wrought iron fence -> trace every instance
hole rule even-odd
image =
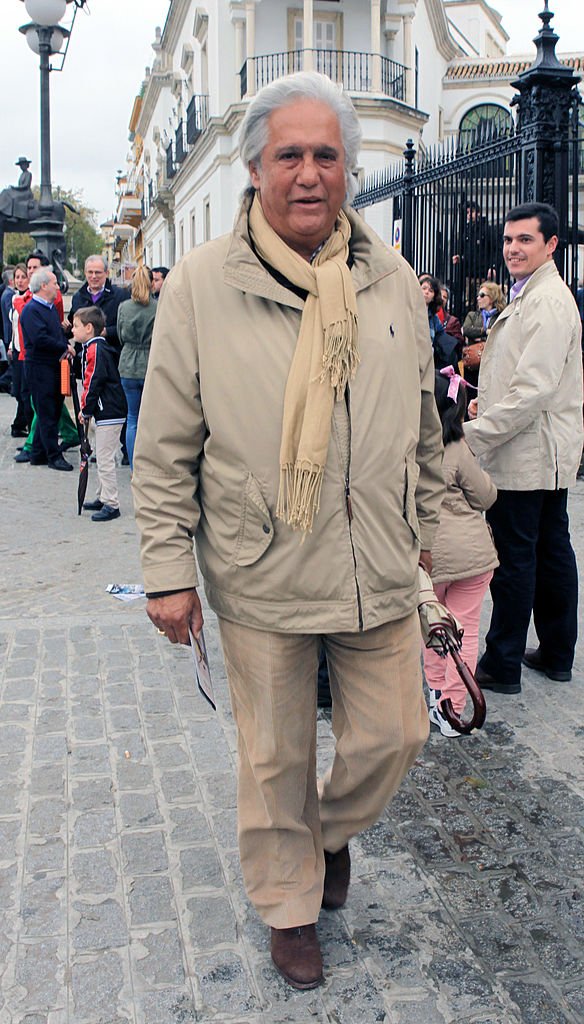
[[[373,89],[373,60],[379,60],[381,74],[381,91],[386,96],[403,101],[405,97],[405,73],[406,69],[403,65],[384,57],[366,52],[313,49],[312,54],[312,61],[314,69],[326,75],[343,86],[347,91],[371,93]],[[244,63],[240,72],[240,88],[241,98],[247,96],[250,76],[256,91],[275,80],[304,68],[304,50],[294,50],[248,58]]]
[[[184,160],[187,154],[186,131],[186,127],[182,118],[179,122],[175,131],[175,155],[177,164],[181,164]]]
[[[176,172],[176,169],[174,157],[174,149],[173,142],[170,140],[166,149],[166,178],[169,180],[173,178]]]
[[[517,122],[505,130],[490,124],[417,156],[411,139],[407,144],[403,163],[366,179],[353,203],[357,209],[385,200],[391,202],[395,241],[399,231],[402,252],[417,272],[431,272],[451,287],[453,311],[459,316],[475,305],[477,287],[485,277],[507,284],[507,275],[502,256],[502,240],[506,211],[522,202],[545,202],[557,208],[560,227],[559,244],[553,258],[567,283],[575,291],[578,284],[578,249],[584,245],[583,217],[584,209],[582,150],[582,101],[577,88],[580,77],[555,57],[556,34],[548,26],[553,15],[547,9],[539,15],[543,26],[535,40],[537,52],[535,62],[512,83],[517,92],[510,105],[517,108]]]
[[[186,124],[186,139],[188,145],[193,145],[204,132],[207,126],[209,117],[209,97],[205,94],[194,94],[187,107]]]
[[[520,143],[515,129],[504,133],[485,132],[480,139],[468,139],[463,146],[456,138],[417,157],[412,143],[408,142],[402,167],[377,174],[366,180],[353,204],[359,208],[384,200],[392,200],[394,230],[402,232],[404,254],[418,273],[432,273],[451,289],[451,307],[457,316],[475,306],[477,286],[488,277],[504,283],[507,274],[502,257],[502,233],[505,212],[521,200],[521,178]]]

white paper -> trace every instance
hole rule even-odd
[[[209,666],[203,629],[202,628],[197,639],[194,635],[189,627],[189,633],[191,649],[194,664],[197,683],[200,692],[215,711],[216,706]]]

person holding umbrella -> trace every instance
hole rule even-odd
[[[82,365],[83,387],[79,421],[85,425],[93,415],[96,424],[95,443],[98,483],[96,500],[83,504],[85,509],[93,512],[92,521],[101,522],[110,521],[120,516],[115,460],[115,452],[119,441],[120,431],[127,414],[127,405],[118,370],[114,347],[105,336],[106,320],[101,308],[95,306],[78,309],[73,317],[72,333],[74,341],[82,344]]]

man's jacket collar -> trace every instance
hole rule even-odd
[[[304,308],[303,300],[277,281],[265,268],[254,252],[249,234],[248,215],[251,197],[246,194],[241,205],[232,234],[223,270],[225,283],[263,298],[299,309]],[[351,271],[357,293],[394,272],[400,261],[394,251],[385,246],[357,213],[349,207],[343,207],[351,225],[351,251],[354,261]]]

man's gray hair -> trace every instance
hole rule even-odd
[[[98,260],[102,262],[104,270],[107,274],[108,270],[108,262],[102,254],[94,254],[88,256],[85,261],[84,266],[84,270],[86,270],[88,263],[94,261]]]
[[[5,286],[9,286],[10,282],[14,280],[14,268],[6,268],[2,273],[2,281]]]
[[[240,128],[240,155],[244,165],[248,170],[250,162],[260,166],[262,152],[268,142],[268,120],[272,113],[282,107],[299,100],[314,100],[328,105],[338,118],[345,157],[346,198],[350,201],[355,195],[357,188],[356,174],[362,133],[357,113],[348,95],[328,77],[317,72],[299,72],[276,80],[260,90],[249,106]]]
[[[40,267],[32,275],[29,282],[29,288],[32,294],[38,293],[41,289],[44,286],[50,282],[53,276],[53,271],[48,267]]]

